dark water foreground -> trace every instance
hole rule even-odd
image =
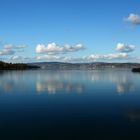
[[[140,74],[131,73],[131,70],[121,70],[117,70],[81,71],[41,71],[37,70],[31,71],[12,71],[0,72],[0,140],[5,140],[75,140],[140,140]]]

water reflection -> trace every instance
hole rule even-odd
[[[52,82],[47,82],[49,81],[43,82],[39,82],[39,80],[36,84],[36,88],[37,92],[41,92],[46,91],[49,93],[47,94],[54,94],[59,90],[63,89],[66,93],[71,93],[69,92],[76,91],[78,93],[83,93],[84,87],[83,85],[77,84],[66,83]]]
[[[30,81],[31,81],[34,79],[30,80],[32,77],[32,76],[29,77],[30,74],[25,73],[27,72],[21,71],[6,71],[4,72],[0,72],[0,89],[1,93],[0,91],[1,95],[2,93],[6,93],[6,94],[10,93],[15,94],[13,93],[17,93],[19,94],[24,92],[21,92],[27,90],[31,88]]]
[[[58,71],[54,72],[53,70],[53,72],[49,71],[50,72],[42,71],[42,73],[38,73],[36,78],[37,78],[36,84],[36,88],[37,92],[40,92],[47,91],[48,94],[54,94],[59,91],[64,91],[66,93],[76,92],[77,93],[83,93],[84,91],[84,84],[83,84],[76,80],[74,80],[74,78],[72,74],[73,73],[68,72],[68,73],[63,71],[59,71],[58,73]]]
[[[120,71],[122,70],[115,71],[117,70],[112,71],[114,70],[110,70],[106,71],[102,73],[102,71],[98,72],[100,71],[96,71],[96,75],[94,72],[91,77],[89,75],[90,80],[94,82],[102,81],[105,82],[110,82],[115,84],[116,88],[116,92],[120,95],[126,93],[131,93],[135,91],[135,84],[134,82],[135,80],[133,76],[134,76],[133,73],[132,74],[130,70],[124,70]]]
[[[125,93],[126,92],[130,93],[135,91],[135,87],[133,83],[132,82],[129,82],[125,83],[118,83],[117,86],[117,91],[119,95],[120,93],[120,95]]]
[[[41,94],[42,93],[50,94],[63,93],[85,93],[86,90],[90,88],[91,92],[93,90],[94,92],[95,88],[97,88],[101,89],[102,85],[102,84],[114,88],[119,95],[126,93],[132,93],[135,91],[137,84],[136,85],[135,75],[129,70],[104,70],[84,71],[54,71],[37,70],[35,71],[14,71],[0,72],[0,93],[21,93],[21,91],[27,91],[31,93]]]

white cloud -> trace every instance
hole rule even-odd
[[[126,53],[113,53],[113,54],[99,55],[95,55],[93,54],[85,57],[85,60],[88,61],[103,61],[110,60],[123,59],[128,57],[128,54]]]
[[[13,55],[15,52],[13,50],[9,49],[3,49],[1,50],[0,51],[0,55]]]
[[[84,58],[85,57],[71,57],[67,56],[69,57],[64,57],[63,60],[63,62],[86,62]]]
[[[131,45],[127,45],[123,43],[118,43],[116,47],[116,50],[120,52],[125,52],[126,53],[133,52],[135,50],[135,46],[130,44]]]
[[[40,55],[42,56],[37,56],[36,59],[37,60],[52,61],[61,61],[62,59],[62,57],[61,56],[47,55]]]
[[[12,60],[22,60],[23,58],[24,57],[20,56],[15,55],[10,58]]]
[[[8,55],[12,55],[12,57],[2,57],[2,59],[6,59],[7,62],[7,60],[10,62],[33,62],[38,61],[55,62],[53,61],[62,62],[84,62],[99,62],[124,61],[128,60],[130,61],[133,59],[134,61],[134,58],[131,57],[131,55],[127,55],[135,50],[135,46],[133,45],[127,45],[123,43],[118,43],[115,50],[119,52],[107,54],[93,54],[85,56],[78,57],[76,56],[67,56],[66,53],[79,51],[80,50],[84,49],[84,47],[82,44],[78,44],[74,46],[67,45],[61,46],[60,46],[55,43],[53,43],[46,45],[42,44],[38,44],[36,47],[36,52],[39,55],[32,57],[29,58],[25,56],[20,56],[16,53],[26,47],[25,45],[15,46],[12,44],[7,44],[3,45],[3,49],[1,51],[0,49],[0,54],[1,56]],[[135,58],[136,61],[137,59]]]
[[[132,24],[136,25],[140,25],[140,15],[132,13],[130,14],[129,15],[129,16],[124,19],[126,21]]]
[[[20,45],[16,46],[12,44],[4,44],[3,47],[4,48],[0,50],[0,55],[4,55],[2,56],[7,55],[12,55],[16,53],[16,51],[21,52],[25,51],[23,49],[28,46],[24,45]]]
[[[38,44],[36,47],[36,53],[41,54],[45,53],[48,54],[59,54],[71,52],[75,52],[81,50],[85,49],[83,48],[85,47],[81,44],[78,44],[74,46],[66,45],[65,45],[62,47],[58,45],[55,43],[51,43],[47,45],[47,46],[43,44]]]
[[[122,43],[118,43],[116,47],[117,53],[103,54],[104,55],[98,54],[93,54],[81,57],[79,57],[63,56],[64,57],[57,55],[49,55],[50,53],[53,54],[60,54],[66,52],[70,52],[77,51],[84,48],[83,47],[81,44],[72,47],[68,45],[63,46],[65,47],[60,47],[58,46],[54,43],[51,44],[48,44],[46,47],[43,43],[42,46],[40,43],[36,48],[36,52],[40,53],[41,54],[45,52],[45,53],[49,53],[46,55],[41,55],[36,57],[36,60],[41,61],[39,60],[46,61],[53,61],[70,62],[90,62],[101,61],[105,61],[122,60],[130,59],[128,53],[134,51],[135,47],[134,45],[126,45]]]
[[[49,62],[53,61],[60,62],[58,61],[63,62],[88,62],[103,61],[118,60],[123,60],[127,58],[128,58],[128,54],[126,53],[115,53],[113,54],[99,55],[93,54],[86,56],[82,57],[78,57],[64,56],[65,57],[54,55],[56,56],[52,55],[45,55],[37,56],[36,59],[38,61],[51,61]]]
[[[12,44],[5,44],[4,47],[4,49],[13,49],[15,46]]]
[[[65,57],[54,55],[40,55],[42,56],[37,56],[36,59],[37,61],[44,60],[42,61],[53,62],[55,61],[56,62],[83,62],[84,61],[85,62],[84,58],[80,57],[78,57],[64,56]]]
[[[136,57],[134,57],[137,62],[140,62],[140,56]]]
[[[18,46],[11,44],[5,44],[4,47],[6,49],[23,49],[27,47],[26,45],[16,45]]]
[[[7,60],[8,62],[17,63],[27,63],[31,62],[35,60],[36,59],[24,56],[14,55]]]

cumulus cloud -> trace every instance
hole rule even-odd
[[[16,45],[18,46],[11,44],[5,44],[4,47],[6,49],[23,49],[27,47],[27,45]]]
[[[36,59],[24,56],[14,55],[8,59],[8,62],[17,63],[26,63],[27,61],[27,63],[31,62],[35,60]]]
[[[36,59],[37,61],[44,60],[42,61],[53,62],[84,62],[82,61],[86,62],[85,61],[82,57],[78,57],[64,56],[50,55],[40,55],[42,56],[37,56]]]
[[[86,61],[85,57],[73,57],[67,56],[69,57],[64,57],[63,60],[63,62],[86,62]]]
[[[58,45],[55,43],[51,43],[47,45],[43,44],[38,44],[36,47],[36,53],[41,54],[45,53],[48,54],[59,54],[71,52],[75,52],[81,50],[85,49],[83,48],[85,47],[81,44],[78,44],[74,46],[69,45],[65,45],[62,47]]]
[[[132,13],[130,14],[129,15],[129,16],[124,19],[125,21],[135,25],[140,25],[140,15]]]
[[[36,60],[40,60],[51,61],[61,61],[63,57],[59,56],[51,55],[40,55],[42,56],[38,56],[37,55]]]
[[[85,57],[85,60],[88,61],[101,61],[112,60],[116,59],[114,60],[119,59],[123,59],[128,57],[128,54],[126,53],[114,53],[110,54],[102,55],[97,55],[93,54]]]
[[[22,60],[23,58],[24,57],[20,56],[15,55],[10,58],[12,60]]]
[[[92,54],[87,56],[79,57],[64,56],[62,57],[63,56],[51,55],[45,55],[37,56],[36,59],[38,61],[42,60],[45,61],[55,61],[60,62],[58,61],[63,62],[88,62],[103,61],[118,60],[122,60],[128,58],[128,54],[126,53],[116,53],[112,54],[100,55]]]
[[[3,49],[1,50],[0,51],[0,55],[12,55],[16,52],[10,49]]]
[[[4,44],[2,49],[0,51],[0,55],[4,55],[2,56],[7,55],[14,55],[16,51],[21,52],[25,51],[23,49],[27,47],[26,45],[16,45],[18,46],[11,44]]]
[[[47,45],[42,44],[38,44],[36,47],[36,50],[37,56],[31,57],[30,58],[25,56],[20,56],[16,53],[26,47],[27,46],[23,45],[16,46],[12,44],[7,44],[3,45],[3,49],[0,50],[0,56],[9,55],[13,55],[9,57],[1,57],[5,59],[6,58],[6,61],[13,62],[37,62],[35,61],[41,62],[39,61],[53,62],[57,61],[58,62],[72,62],[76,63],[81,62],[102,62],[120,61],[124,61],[129,60],[129,62],[132,58],[130,54],[129,56],[129,53],[134,51],[135,50],[135,46],[133,45],[129,45],[122,43],[118,43],[116,46],[116,53],[102,54],[93,54],[85,56],[78,57],[68,56],[68,54],[66,53],[79,51],[84,49],[84,47],[82,44],[78,44],[73,46],[69,45],[60,46],[55,43],[51,43]]]
[[[118,43],[116,47],[116,50],[120,52],[125,52],[126,53],[133,52],[135,50],[135,46],[130,44],[131,45],[129,45],[122,43]]]
[[[4,47],[4,49],[13,49],[15,46],[12,44],[5,44]]]

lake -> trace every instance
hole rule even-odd
[[[1,140],[51,140],[125,140],[123,139],[132,140],[140,139],[140,73],[132,73],[130,69],[105,69],[103,70],[89,70],[85,71],[77,70],[56,71],[46,70],[13,71],[0,71],[0,134]]]

